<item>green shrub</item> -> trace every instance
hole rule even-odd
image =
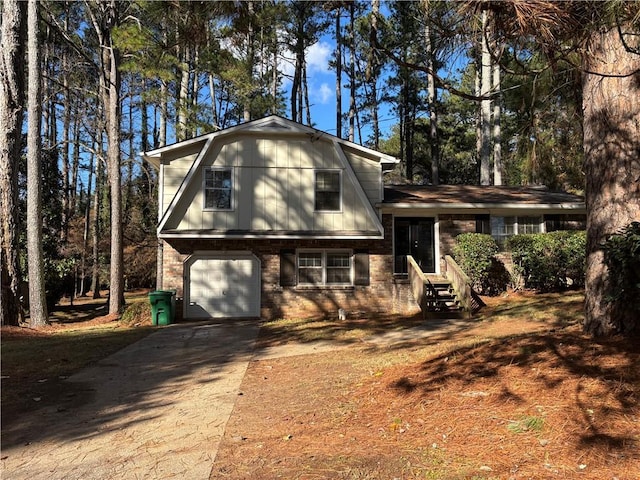
[[[610,236],[603,244],[605,262],[609,269],[610,289],[607,300],[611,302],[615,302],[618,307],[631,312],[640,312],[640,222],[633,222],[616,234]]]
[[[470,278],[474,289],[481,293],[488,294],[496,294],[504,291],[508,282],[508,274],[501,263],[493,257],[499,250],[494,238],[487,234],[466,233],[457,235],[453,253],[455,260]]]
[[[45,292],[48,312],[54,311],[56,305],[64,295],[72,295],[74,291],[74,275],[75,263],[72,258],[64,258],[62,259],[45,259],[44,263],[45,279]]]
[[[572,286],[584,286],[586,249],[586,234],[582,231],[558,231],[544,234],[532,234],[518,235],[511,237],[507,240],[507,249],[511,251],[516,272],[522,276],[524,280],[525,287],[544,292],[559,290]]]

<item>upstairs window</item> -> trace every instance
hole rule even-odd
[[[210,210],[232,210],[233,177],[233,172],[231,168],[214,168],[210,167],[205,169],[204,174],[204,208]]]
[[[341,175],[340,171],[330,170],[315,171],[315,211],[341,211]]]

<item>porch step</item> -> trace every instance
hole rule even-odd
[[[425,311],[432,312],[455,313],[462,311],[462,307],[459,301],[458,296],[453,287],[450,281],[443,277],[435,276],[426,278],[425,285],[425,290],[423,302]]]

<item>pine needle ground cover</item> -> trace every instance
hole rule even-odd
[[[327,335],[323,336],[318,322],[305,323],[310,329],[309,341],[334,337],[348,345],[339,350],[311,355],[255,361],[250,365],[210,478],[295,479],[561,479],[640,479],[640,410],[637,405],[640,388],[640,353],[637,343],[616,339],[599,342],[580,333],[582,294],[573,294],[519,295],[487,300],[490,304],[471,328],[431,338],[385,345],[367,342],[364,334],[358,342],[335,322],[325,322]],[[287,341],[277,322],[264,326],[261,341],[262,346]],[[303,321],[291,328],[291,341],[305,341]]]

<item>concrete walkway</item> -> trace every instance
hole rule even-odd
[[[158,331],[70,378],[74,392],[83,391],[92,399],[75,408],[60,412],[56,407],[42,409],[2,431],[2,478],[6,480],[109,479],[208,479],[217,450],[254,348],[259,327],[257,320],[215,324],[174,325]]]

